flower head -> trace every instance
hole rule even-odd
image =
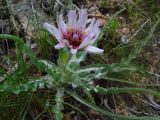
[[[58,43],[55,47],[57,50],[66,46],[70,48],[70,52],[73,54],[77,54],[77,50],[82,49],[86,50],[88,52],[95,53],[99,53],[97,54],[103,53],[104,50],[98,48],[91,45],[96,41],[100,33],[100,30],[99,25],[100,25],[99,21],[95,21],[95,19],[93,18],[90,23],[88,27],[87,24],[87,10],[85,9],[81,9],[79,13],[79,17],[77,20],[77,15],[75,10],[70,10],[68,14],[68,23],[66,24],[63,19],[63,15],[59,15],[57,23],[58,24],[58,28],[57,28],[54,26],[47,23],[44,23],[43,27],[51,34],[57,39]]]

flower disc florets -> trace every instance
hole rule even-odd
[[[63,15],[59,15],[58,22],[57,20],[58,25],[58,29],[55,27],[47,23],[44,23],[43,27],[55,37],[59,43],[54,47],[57,49],[58,49],[62,48],[66,46],[69,47],[72,54],[76,54],[78,49],[83,49],[87,51],[87,52],[96,53],[103,53],[103,50],[95,47],[91,45],[96,41],[100,33],[100,31],[99,27],[100,23],[94,19],[91,20],[89,25],[87,28],[86,25],[88,21],[87,16],[87,11],[86,9],[82,9],[79,13],[79,18],[77,21],[77,15],[75,10],[70,10],[68,14],[68,24],[65,24],[64,20],[63,19]]]
[[[70,46],[72,46],[73,49],[77,49],[80,45],[82,42],[84,38],[84,33],[80,32],[82,31],[72,29],[68,29],[66,33],[66,34],[63,35],[65,40],[67,40]]]

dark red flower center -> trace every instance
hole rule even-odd
[[[78,48],[81,43],[82,43],[84,35],[81,31],[70,29],[68,30],[67,31],[67,32],[64,36],[64,40],[65,38],[68,42],[70,46],[71,45],[73,49],[74,49]]]

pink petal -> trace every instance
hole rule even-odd
[[[91,30],[84,39],[80,45],[79,48],[82,48],[88,46],[89,44],[93,44],[98,37],[100,33],[100,31],[99,27],[100,23],[97,21]]]
[[[85,29],[85,33],[88,34],[91,30],[92,29],[95,22],[95,18],[94,17],[91,21],[90,25]]]
[[[100,22],[98,20],[93,27],[91,31],[91,33],[94,33],[95,35],[93,39],[92,38],[90,43],[92,44],[96,41],[100,34],[100,30],[99,25],[100,27]]]
[[[100,34],[100,29],[94,29],[95,34],[94,38],[90,40],[90,43],[91,45],[96,41]]]
[[[71,54],[76,54],[77,53],[77,49],[70,49]]]
[[[99,28],[100,24],[99,20],[98,22],[97,20],[93,27],[91,31],[92,33],[92,30]]]
[[[70,48],[71,48],[73,47],[69,44],[68,40],[64,40],[66,45]]]
[[[68,16],[68,26],[71,27],[76,27],[77,19],[76,11],[74,10],[70,10]]]
[[[81,11],[80,9],[79,18],[79,19],[77,23],[77,28],[81,30],[84,30],[86,26],[88,14],[87,16],[87,10],[86,9],[82,9]]]
[[[65,23],[63,19],[63,15],[59,15],[59,20],[57,21],[58,23],[58,28],[64,33],[66,33],[67,29],[67,25]]]
[[[105,51],[102,49],[100,49],[96,47],[92,46],[89,46],[85,48],[86,51],[90,53],[101,54]]]
[[[57,43],[59,44],[55,45],[55,49],[60,49],[64,47],[65,47],[65,45],[61,43]]]
[[[90,44],[91,44],[91,40],[94,36],[94,34],[90,34],[86,36],[82,42],[79,47],[79,49],[87,46]]]
[[[62,40],[62,36],[63,37],[61,32],[55,27],[47,23],[44,23],[43,26],[44,30],[45,29],[57,39],[59,43],[60,42],[61,44]]]

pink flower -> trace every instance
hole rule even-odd
[[[75,10],[70,10],[68,16],[68,24],[65,24],[65,23],[63,19],[63,15],[59,15],[58,22],[57,20],[58,28],[58,29],[54,26],[47,23],[44,23],[43,27],[51,34],[56,38],[59,43],[54,47],[57,49],[58,49],[62,48],[66,46],[70,48],[70,52],[73,54],[77,54],[77,50],[82,49],[86,50],[87,52],[101,54],[99,53],[103,53],[104,50],[98,48],[91,45],[96,41],[100,33],[100,29],[99,27],[100,23],[94,19],[93,18],[87,28],[86,24],[87,26],[87,10],[85,9],[81,9],[79,13],[79,17],[77,21],[77,15]]]

